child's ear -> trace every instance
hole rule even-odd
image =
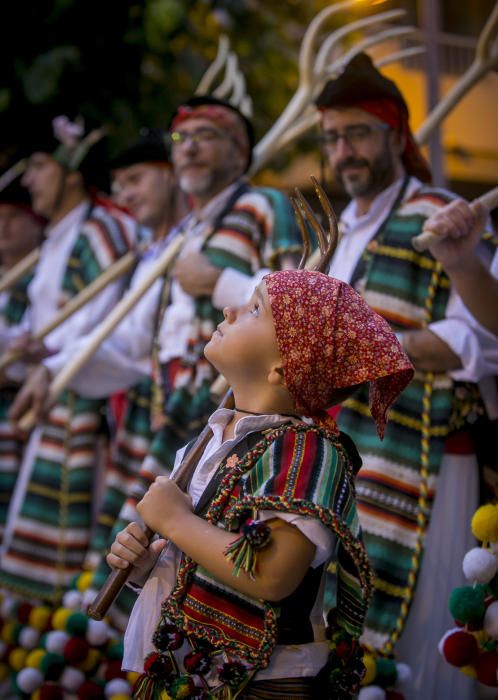
[[[288,388],[285,380],[283,367],[280,365],[275,365],[271,367],[268,376],[268,380],[269,384],[275,387],[279,387]]]

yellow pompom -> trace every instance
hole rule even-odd
[[[38,648],[30,652],[27,656],[25,660],[25,666],[33,668],[40,669],[41,662],[43,658],[47,652],[43,649]]]
[[[90,648],[87,657],[82,662],[77,664],[77,668],[85,672],[90,671],[96,666],[100,659],[102,654],[99,650],[94,648]]]
[[[159,700],[172,700],[170,695],[168,694],[166,690],[162,690],[159,697]]]
[[[133,687],[135,684],[141,673],[130,671],[126,673],[126,679],[129,684]]]
[[[21,670],[25,665],[26,658],[28,653],[27,650],[20,647],[17,647],[10,652],[9,657],[9,663],[12,669],[17,672]]]
[[[498,541],[498,506],[491,504],[487,504],[478,508],[472,519],[471,524],[472,532],[476,539],[482,542],[489,542],[493,543]]]
[[[4,681],[8,678],[9,674],[9,669],[7,665],[3,663],[0,663],[0,682]]]
[[[363,661],[366,671],[364,676],[361,682],[361,685],[367,685],[371,683],[374,679],[376,674],[376,662],[374,656],[368,654],[364,654]]]
[[[46,628],[51,615],[52,611],[49,607],[45,606],[39,606],[33,608],[30,613],[28,620],[28,625],[41,632]]]
[[[473,678],[477,678],[477,674],[475,669],[474,666],[470,665],[465,665],[467,666],[461,666],[459,669],[463,674],[469,677]]]
[[[52,619],[52,626],[54,630],[64,631],[66,626],[67,621],[69,617],[73,612],[71,609],[61,607],[54,612]]]
[[[10,621],[6,621],[2,627],[0,635],[2,640],[8,644],[12,644],[14,641],[14,631],[17,623]]]
[[[475,637],[477,641],[479,646],[483,648],[484,644],[490,640],[489,634],[483,629],[482,630],[478,630],[472,631],[473,636]]]
[[[30,700],[39,700],[40,698],[41,692],[40,694],[40,689],[38,689],[30,696]]]
[[[89,571],[85,571],[79,576],[76,582],[76,586],[79,591],[82,592],[86,591],[90,586],[92,582],[94,576],[94,572]]]

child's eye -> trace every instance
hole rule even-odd
[[[250,309],[250,313],[255,316],[259,316],[259,306],[258,304],[254,304],[254,306]]]

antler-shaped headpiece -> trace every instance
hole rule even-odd
[[[235,53],[231,51],[228,37],[221,35],[219,41],[217,55],[212,63],[208,66],[195,91],[194,95],[205,95],[209,93],[218,98],[224,99],[238,109],[247,117],[252,117],[252,102],[247,92],[245,79],[239,68],[238,59]],[[225,69],[223,80],[217,87],[213,87],[218,74]]]
[[[474,59],[470,66],[452,88],[428,116],[415,134],[415,140],[420,145],[427,143],[431,134],[455,106],[470,89],[475,84],[489,71],[498,66],[498,42],[497,38],[498,22],[498,2],[494,8],[479,36]]]
[[[311,269],[321,272],[327,273],[338,242],[338,224],[331,204],[324,190],[314,176],[310,176],[316,193],[327,218],[329,231],[325,231],[311,207],[299,189],[295,188],[295,197],[290,197],[303,239],[303,254],[298,269],[305,269],[311,250],[311,246],[307,224],[307,220],[315,232],[317,237],[321,257],[311,265]]]
[[[345,0],[323,9],[311,22],[302,41],[299,59],[299,82],[297,90],[280,116],[273,126],[255,147],[252,167],[250,174],[257,172],[272,158],[286,146],[315,125],[320,119],[312,103],[328,79],[339,72],[355,55],[374,45],[401,36],[418,32],[415,27],[401,27],[382,29],[382,24],[399,18],[405,14],[404,10],[393,10],[381,13],[349,23],[329,34],[321,43],[320,49],[316,51],[319,33],[324,23],[335,13],[352,7],[358,0]],[[354,47],[341,57],[331,62],[331,56],[344,37],[352,32],[367,29],[378,29],[374,34],[356,43]],[[396,57],[401,57],[397,51]]]

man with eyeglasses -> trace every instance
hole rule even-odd
[[[315,102],[321,114],[321,142],[329,166],[352,200],[341,215],[342,235],[329,274],[353,285],[371,306],[390,322],[418,371],[413,382],[393,406],[383,443],[368,429],[368,393],[362,387],[343,406],[338,417],[339,427],[354,439],[364,462],[357,479],[359,510],[367,548],[376,576],[376,587],[369,612],[364,640],[368,648],[390,655],[395,647],[399,658],[411,665],[413,673],[412,689],[407,691],[407,698],[466,697],[465,678],[438,658],[436,647],[440,637],[453,624],[446,607],[450,591],[461,579],[461,560],[472,544],[468,524],[478,502],[477,465],[465,431],[466,417],[479,410],[477,380],[496,369],[497,363],[482,352],[482,340],[469,314],[430,253],[415,253],[410,240],[422,231],[425,221],[453,198],[451,193],[427,187],[431,173],[416,145],[409,127],[407,105],[397,86],[378,71],[365,53],[354,58],[337,79],[329,81]],[[425,555],[424,540],[430,524]]]

